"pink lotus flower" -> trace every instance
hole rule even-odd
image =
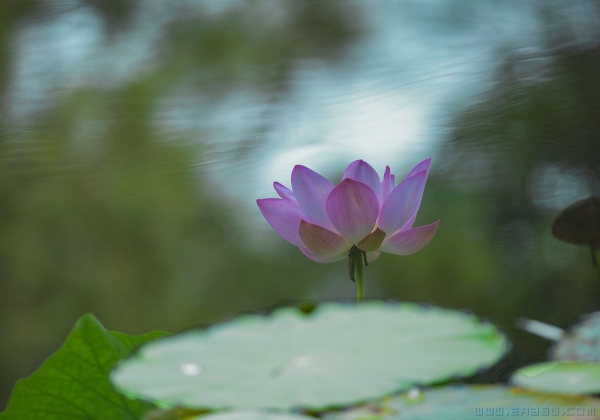
[[[316,262],[329,263],[346,258],[353,246],[363,252],[365,263],[373,261],[383,252],[399,255],[408,255],[419,251],[429,243],[437,231],[440,220],[428,225],[413,228],[424,190],[430,166],[430,159],[426,159],[415,166],[399,184],[395,186],[395,177],[387,166],[381,182],[378,173],[366,162],[362,160],[353,161],[345,170],[340,184],[335,186],[324,177],[304,166],[296,165],[292,171],[291,180],[293,191],[275,181],[274,187],[281,198],[257,199],[258,207],[269,224],[283,238],[300,249],[305,255]]]

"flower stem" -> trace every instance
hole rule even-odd
[[[361,303],[364,299],[363,280],[363,259],[360,253],[362,251],[358,251],[358,255],[355,259],[355,271],[356,289],[357,303]]]

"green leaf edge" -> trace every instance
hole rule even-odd
[[[519,379],[523,375],[529,377],[543,374],[547,371],[560,366],[561,369],[570,370],[577,370],[582,369],[582,366],[592,366],[600,372],[600,361],[547,361],[524,366],[516,370],[512,375],[510,381],[514,386],[533,391],[546,393],[556,395],[574,396],[597,395],[600,391],[600,380],[599,378],[597,388],[583,393],[571,393],[567,390],[561,391],[550,391],[542,387],[537,387],[534,382],[534,386],[525,383]]]
[[[147,342],[167,336],[171,334],[163,331],[155,331],[139,335],[130,335],[119,332],[107,330],[93,314],[88,313],[83,315],[78,319],[60,348],[48,357],[37,370],[28,376],[17,381],[11,395],[6,409],[0,413],[0,420],[36,420],[72,418],[77,419],[102,420],[106,418],[102,412],[87,413],[79,415],[65,412],[25,408],[31,399],[30,391],[46,393],[35,384],[44,381],[54,373],[65,362],[61,361],[67,353],[77,354],[71,348],[71,342],[81,338],[90,348],[94,348],[88,341],[86,335],[100,334],[105,343],[112,347],[114,354],[109,359],[114,360],[109,367],[103,366],[96,353],[92,350],[97,364],[94,368],[101,369],[106,380],[105,384],[110,391],[109,396],[118,396],[121,406],[126,414],[122,419],[128,420],[132,419],[137,420],[147,411],[155,406],[147,401],[130,402],[132,396],[126,396],[129,400],[116,390],[110,381],[109,376],[114,366],[127,356],[138,346]],[[60,401],[62,401],[63,406],[73,406],[72,402],[58,395],[50,394],[46,397]],[[77,378],[72,378],[74,383],[78,381],[80,386],[87,386]]]

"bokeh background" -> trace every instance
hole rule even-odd
[[[283,303],[352,297],[355,289],[347,277],[345,262],[316,264],[278,237],[261,217],[254,200],[274,196],[272,181],[288,184],[292,165],[304,164],[338,182],[345,165],[363,157],[382,173],[386,163],[401,177],[420,159],[431,156],[434,163],[416,225],[443,219],[439,233],[425,250],[407,258],[385,254],[366,270],[366,296],[421,301],[472,311],[502,326],[515,344],[506,361],[482,379],[503,381],[514,367],[543,358],[550,343],[514,328],[516,317],[528,317],[566,327],[600,306],[600,285],[588,251],[554,240],[549,225],[559,209],[600,190],[600,3],[596,1],[428,0],[2,0],[0,6],[0,409],[4,407],[16,379],[31,373],[61,343],[79,315],[92,311],[108,328],[135,334],[157,329],[174,331],[224,320],[236,314]]]

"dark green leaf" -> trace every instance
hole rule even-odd
[[[0,414],[0,420],[66,420],[71,419],[102,420],[138,420],[152,405],[138,400],[129,400],[114,390],[108,379],[109,373],[117,362],[128,355],[136,346],[151,340],[168,335],[163,332],[153,332],[138,336],[131,336],[120,333],[107,331],[92,314],[87,314],[79,319],[61,348],[47,359],[32,375],[17,382],[6,410]]]

